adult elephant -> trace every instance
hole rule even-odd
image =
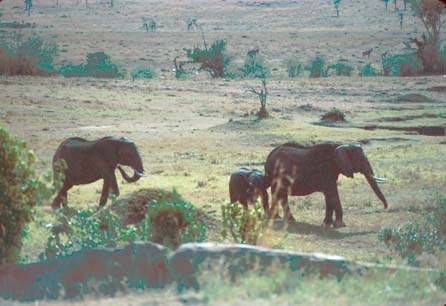
[[[100,179],[104,180],[99,206],[104,206],[108,199],[110,187],[114,195],[119,196],[119,190],[115,174],[115,170],[117,167],[125,180],[130,183],[135,182],[144,174],[144,168],[137,147],[135,143],[124,138],[106,137],[93,141],[89,141],[79,137],[74,137],[67,139],[61,143],[57,149],[53,158],[53,169],[56,174],[60,169],[62,160],[64,174],[62,180],[63,184],[52,204],[52,208],[59,208],[62,202],[67,202],[67,191],[74,185],[88,184],[96,181]],[[134,169],[134,173],[132,177],[128,176],[120,165],[130,166]]]
[[[374,176],[373,170],[363,150],[360,145],[350,144],[324,143],[312,146],[305,146],[295,143],[287,143],[277,147],[268,155],[265,166],[266,183],[271,186],[272,204],[269,216],[276,216],[278,201],[282,204],[285,219],[294,220],[288,204],[288,195],[300,196],[310,194],[314,192],[321,192],[325,195],[326,213],[324,221],[325,226],[344,227],[342,208],[338,193],[337,180],[340,173],[352,179],[355,172],[364,175],[376,195],[384,203],[384,208],[388,207],[387,201],[376,183],[386,181]],[[333,224],[333,212],[337,218]]]
[[[261,197],[263,207],[266,213],[269,212],[267,187],[265,183],[265,178],[264,173],[258,170],[252,170],[245,168],[241,168],[231,174],[229,184],[230,203],[240,202],[246,209],[248,206],[248,204],[254,204],[259,196]]]

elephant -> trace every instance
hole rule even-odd
[[[231,174],[229,184],[230,203],[240,202],[245,208],[248,208],[248,204],[254,204],[259,196],[261,197],[262,201],[262,205],[265,212],[268,213],[269,209],[268,202],[268,194],[264,183],[264,173],[258,170],[252,170],[245,168],[241,168]]]
[[[265,163],[265,183],[271,187],[272,201],[269,217],[276,216],[278,201],[282,205],[285,219],[291,221],[295,220],[291,213],[288,203],[288,195],[299,196],[308,195],[315,192],[322,192],[325,198],[326,214],[323,223],[326,227],[333,226],[337,228],[346,226],[343,220],[343,212],[338,192],[337,181],[340,174],[353,179],[354,173],[360,173],[364,175],[374,192],[384,205],[385,210],[388,206],[387,201],[377,184],[386,181],[386,179],[375,177],[373,170],[361,146],[354,144],[323,143],[310,146],[306,146],[296,143],[285,143],[277,147],[270,152]],[[333,224],[333,212],[337,218]]]
[[[101,207],[106,204],[109,194],[110,187],[114,195],[119,196],[119,189],[114,171],[117,167],[123,178],[130,183],[138,181],[144,174],[144,169],[142,161],[135,143],[124,138],[109,137],[111,136],[92,141],[88,141],[84,138],[76,137],[68,138],[60,144],[55,153],[53,159],[53,169],[55,176],[63,170],[62,186],[52,203],[52,208],[59,208],[62,202],[66,203],[67,199],[67,191],[74,185],[88,184],[96,181],[100,179],[104,180],[102,191],[99,204]],[[134,173],[133,177],[128,176],[121,165],[133,167]],[[60,163],[63,159],[63,169],[60,169]]]

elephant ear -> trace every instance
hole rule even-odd
[[[348,152],[350,148],[350,145],[341,145],[336,148],[334,152],[334,156],[336,164],[340,169],[342,174],[350,178],[353,178],[353,175],[354,171],[352,163],[348,155]]]

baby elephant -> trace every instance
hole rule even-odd
[[[231,203],[240,202],[246,209],[249,203],[254,204],[259,196],[261,197],[263,207],[265,212],[268,213],[269,211],[268,199],[267,186],[265,186],[264,173],[258,170],[252,170],[245,168],[241,168],[241,169],[232,173],[230,177],[229,186],[230,199]]]

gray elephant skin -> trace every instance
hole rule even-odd
[[[53,168],[55,173],[60,170],[60,160],[64,160],[64,174],[62,179],[63,185],[53,201],[52,206],[54,209],[60,207],[61,203],[67,201],[67,191],[74,185],[88,184],[96,181],[100,179],[104,181],[99,205],[105,205],[109,195],[110,188],[115,196],[119,196],[119,190],[115,174],[115,170],[117,167],[125,180],[130,183],[135,182],[141,178],[144,174],[144,167],[139,153],[135,143],[124,138],[106,137],[93,141],[89,141],[79,137],[74,137],[67,139],[61,143],[57,149],[53,158]],[[130,166],[134,171],[134,175],[131,177],[126,174],[121,165]]]
[[[262,201],[262,205],[266,213],[269,211],[268,200],[267,186],[265,184],[265,177],[263,172],[258,170],[253,170],[245,168],[241,168],[231,174],[229,184],[230,203],[240,202],[246,209],[248,206],[248,204],[255,204],[256,200],[260,196]]]
[[[376,195],[384,203],[384,208],[388,207],[387,201],[377,184],[386,180],[375,176],[372,168],[361,146],[353,144],[323,143],[312,146],[306,146],[296,143],[287,143],[277,147],[271,151],[266,160],[265,167],[265,181],[271,188],[272,202],[269,216],[274,216],[277,212],[279,201],[283,207],[285,220],[294,220],[288,204],[288,195],[299,196],[308,195],[315,192],[321,192],[325,195],[326,213],[324,221],[324,226],[344,227],[343,213],[338,191],[337,180],[340,174],[352,178],[355,173],[360,173],[364,175]],[[333,223],[333,213],[335,213],[336,219]]]

